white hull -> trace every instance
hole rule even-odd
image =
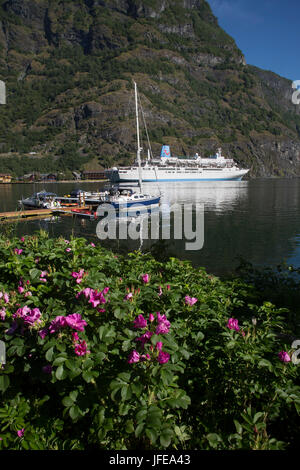
[[[172,169],[158,167],[154,168],[153,167],[149,168],[142,167],[142,182],[169,181],[208,181],[241,180],[244,175],[247,174],[249,170],[238,169],[234,167],[230,168],[202,168],[192,169],[182,168]],[[129,182],[138,181],[139,177],[138,172],[138,168],[133,167],[129,169],[117,169],[113,171],[107,172],[108,176],[112,181]]]

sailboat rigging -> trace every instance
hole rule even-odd
[[[122,188],[120,187],[116,188],[112,188],[109,198],[109,203],[112,204],[115,209],[119,210],[126,209],[133,206],[137,204],[144,206],[154,206],[159,204],[161,197],[159,196],[155,196],[143,193],[142,179],[141,156],[140,135],[139,124],[138,101],[137,85],[134,81],[135,95],[135,104],[136,120],[137,142],[137,153],[138,173],[138,177],[139,193],[135,192],[130,188]]]

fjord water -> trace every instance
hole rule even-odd
[[[162,213],[173,204],[197,203],[204,206],[204,244],[202,249],[190,251],[185,250],[187,240],[174,239],[172,221],[171,217],[171,239],[162,241],[152,240],[108,240],[100,242],[107,247],[124,252],[140,249],[148,252],[151,246],[158,255],[170,255],[189,260],[196,266],[203,266],[210,272],[218,275],[231,273],[238,265],[240,257],[257,265],[275,266],[284,261],[300,267],[300,179],[259,179],[247,181],[160,183],[144,184],[144,191],[153,194],[162,193]],[[20,235],[33,233],[41,228],[48,231],[51,237],[62,235],[67,239],[72,234],[85,237],[97,244],[96,227],[98,222],[70,217],[48,217],[40,220],[22,220],[14,224],[6,222],[0,224],[0,232]],[[25,184],[0,184],[0,211],[16,210],[19,198],[30,196],[33,192],[45,189],[61,195],[68,194],[72,189],[80,187],[85,190],[103,189],[104,183],[74,183]]]

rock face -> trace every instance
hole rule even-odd
[[[300,174],[300,107],[292,103],[293,90],[290,81],[269,72],[247,65],[243,55],[232,38],[221,29],[206,0],[8,0],[0,3],[0,78],[6,82],[8,93],[7,106],[1,116],[1,150],[21,153],[38,150],[49,156],[62,155],[65,148],[75,148],[84,155],[97,156],[103,166],[115,163],[129,163],[134,157],[136,143],[132,78],[137,82],[154,154],[158,153],[163,142],[169,144],[173,154],[191,155],[197,152],[206,156],[222,145],[226,154],[250,169],[252,176],[280,176]],[[71,156],[66,165],[73,161]]]

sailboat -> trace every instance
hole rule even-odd
[[[156,206],[160,203],[161,196],[155,196],[143,193],[142,182],[141,154],[140,138],[139,123],[138,102],[137,85],[134,81],[135,95],[136,126],[137,132],[137,152],[138,174],[138,180],[139,192],[135,192],[132,188],[128,187],[114,187],[110,190],[108,195],[105,201],[113,206],[115,210],[120,210],[129,208],[133,206],[140,205],[149,207]]]

